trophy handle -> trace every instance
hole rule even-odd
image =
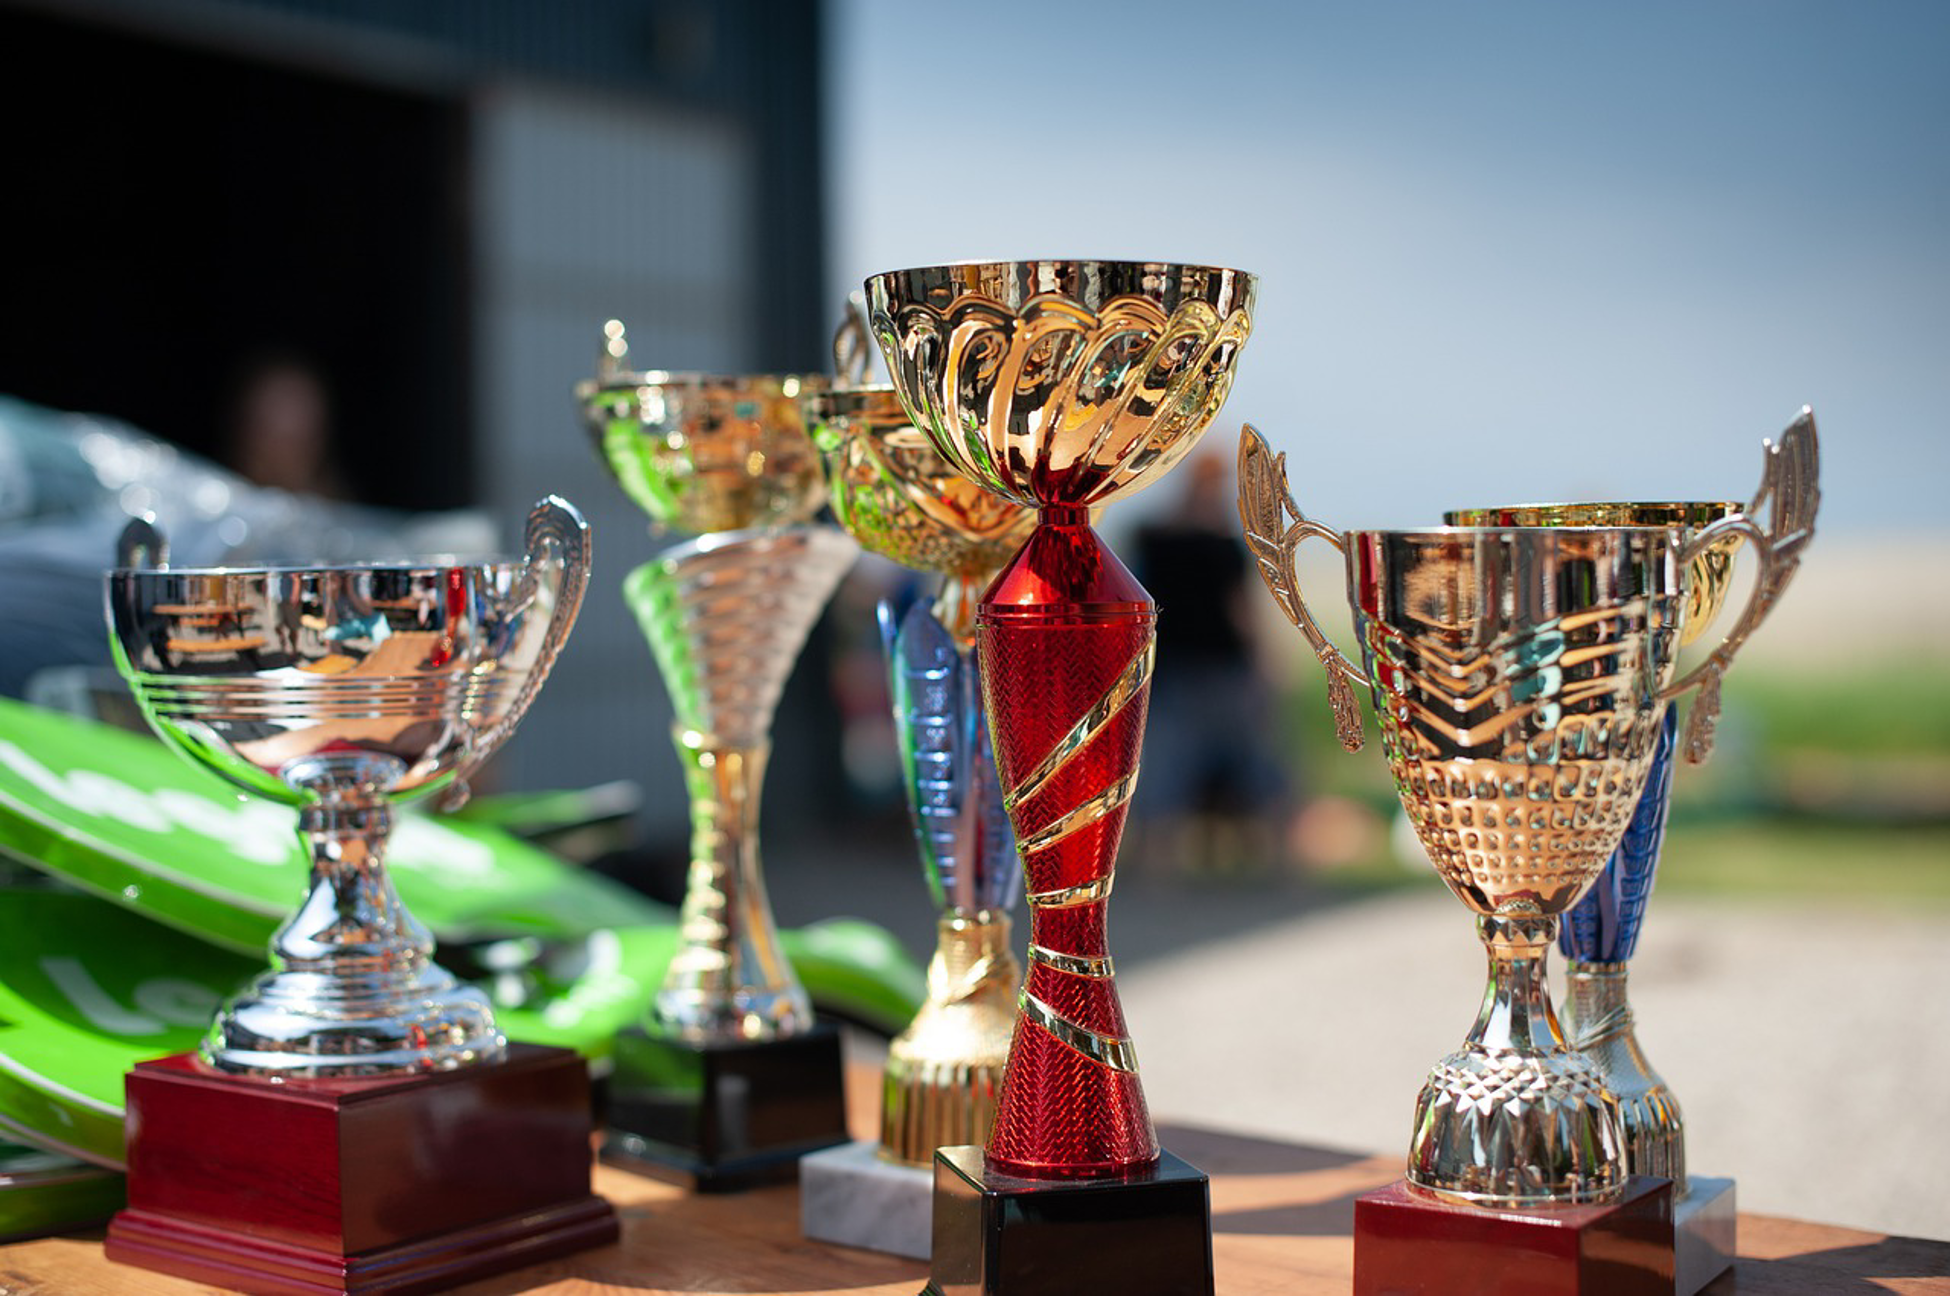
[[[1759,627],[1783,593],[1812,537],[1819,506],[1819,442],[1812,409],[1805,406],[1776,442],[1764,442],[1764,471],[1761,486],[1744,512],[1722,519],[1699,532],[1680,554],[1679,563],[1686,570],[1704,552],[1737,535],[1757,548],[1760,560],[1750,598],[1734,627],[1704,662],[1660,691],[1660,699],[1670,700],[1698,687],[1687,727],[1686,759],[1696,765],[1711,755],[1720,707],[1720,682],[1742,644]]]
[[[167,539],[148,513],[129,518],[119,535],[115,547],[117,567],[126,569],[168,567],[168,548]]]
[[[474,750],[438,803],[443,811],[454,812],[469,799],[468,778],[494,754],[527,711],[558,656],[576,618],[588,581],[591,562],[590,528],[580,513],[567,501],[553,494],[536,503],[528,517],[525,534],[524,573],[512,607],[527,607],[536,597],[540,570],[554,552],[559,570],[551,617],[537,658],[509,710],[479,736]]]
[[[1311,614],[1296,579],[1296,551],[1307,538],[1316,538],[1344,551],[1343,536],[1319,522],[1304,517],[1288,491],[1284,455],[1274,453],[1266,440],[1248,422],[1242,429],[1239,453],[1239,507],[1245,540],[1274,599],[1312,647],[1327,675],[1328,700],[1333,710],[1338,740],[1349,753],[1361,750],[1365,739],[1353,683],[1366,684],[1367,678],[1325,636]],[[1296,521],[1286,527],[1285,515]]]
[[[873,350],[864,294],[858,289],[847,296],[842,319],[833,337],[832,346],[833,359],[838,379],[848,387],[865,387],[870,381]]]

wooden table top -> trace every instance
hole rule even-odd
[[[927,1270],[919,1261],[806,1240],[800,1235],[797,1190],[791,1185],[734,1195],[696,1196],[643,1177],[599,1166],[594,1187],[617,1207],[624,1232],[619,1243],[461,1287],[466,1294],[825,1293],[917,1295]],[[1353,1197],[1400,1177],[1402,1157],[1361,1156],[1162,1123],[1161,1143],[1210,1174],[1217,1290],[1219,1294],[1350,1294]],[[1741,1294],[1949,1294],[1949,1244],[1742,1213],[1737,1226],[1741,1261],[1715,1290]],[[99,1231],[0,1246],[0,1294],[214,1294],[202,1285],[106,1261]],[[874,1131],[877,1073],[859,1068],[850,1077],[852,1129]]]

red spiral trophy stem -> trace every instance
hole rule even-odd
[[[1145,1173],[1160,1156],[1113,978],[1104,926],[1116,855],[1139,764],[1154,651],[1155,602],[1089,527],[1085,506],[1045,505],[1039,526],[982,598],[978,615],[978,667],[1003,791],[1024,864],[1031,925],[1028,972],[986,1163],[995,1172],[1030,1178],[1106,1178]]]

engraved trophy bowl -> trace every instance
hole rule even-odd
[[[1669,705],[1657,742],[1654,761],[1626,832],[1594,886],[1573,908],[1559,935],[1560,948],[1571,964],[1562,1021],[1573,1049],[1589,1057],[1620,1101],[1629,1173],[1674,1179],[1685,1193],[1687,1174],[1682,1106],[1651,1064],[1636,1037],[1627,990],[1628,969],[1656,877],[1669,808],[1677,733],[1676,709]],[[1805,409],[1768,450],[1762,492],[1746,507],[1737,502],[1581,502],[1454,510],[1443,514],[1448,525],[1512,527],[1598,526],[1667,528],[1687,542],[1717,524],[1723,532],[1689,564],[1680,640],[1683,646],[1701,640],[1719,615],[1733,580],[1736,559],[1749,530],[1775,543],[1763,548],[1775,567],[1774,593],[1752,602],[1746,616],[1757,626],[1784,587],[1812,531],[1819,502],[1819,455],[1813,414]]]
[[[199,1050],[204,1062],[222,1072],[262,1077],[337,1077],[442,1070],[501,1059],[504,1044],[486,998],[432,963],[433,937],[404,908],[385,871],[383,855],[394,803],[438,793],[451,808],[467,797],[466,778],[503,743],[529,707],[573,626],[590,569],[589,531],[575,508],[551,496],[528,517],[525,558],[519,562],[191,569],[168,567],[163,537],[146,521],[131,521],[106,583],[113,658],[155,731],[178,752],[249,792],[295,806],[312,870],[305,899],[271,942],[272,969],[224,1005]]]
[[[621,487],[651,518],[655,531],[683,535],[787,525],[808,520],[820,507],[824,490],[821,463],[807,435],[799,397],[828,385],[824,376],[790,374],[733,376],[632,369],[623,324],[606,322],[596,378],[575,384],[574,393],[597,452]]]
[[[915,601],[902,611],[889,599],[878,605],[907,799],[931,896],[939,911],[937,948],[929,970],[927,997],[917,1016],[892,1044],[887,1063],[880,1151],[887,1159],[927,1166],[938,1147],[983,1143],[990,1132],[1015,1020],[1021,968],[1010,951],[1011,908],[1023,884],[979,698],[974,646],[977,599],[983,586],[1033,531],[1036,512],[986,490],[959,473],[912,423],[891,386],[863,385],[821,391],[806,398],[813,438],[825,457],[832,506],[840,522],[866,549],[941,579],[935,599]],[[839,336],[839,369],[848,365],[843,342],[865,327],[853,307]]]
[[[1227,395],[1251,324],[1256,279],[1240,270],[1167,263],[1083,261],[963,262],[885,273],[866,281],[871,327],[909,419],[961,474],[1004,498],[1039,510],[1039,524],[986,591],[977,610],[977,665],[1005,802],[1024,866],[1032,929],[1028,973],[995,1126],[984,1156],[987,1172],[1036,1179],[1136,1177],[1157,1169],[1160,1155],[1114,984],[1104,925],[1115,856],[1139,760],[1154,647],[1155,603],[1089,527],[1089,509],[1144,487],[1189,453]]]

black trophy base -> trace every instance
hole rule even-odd
[[[1128,1179],[1045,1181],[987,1172],[981,1146],[939,1148],[935,1157],[930,1280],[925,1295],[1005,1295],[1214,1294],[1208,1176],[1166,1151],[1153,1173]]]
[[[806,1034],[770,1042],[698,1047],[629,1030],[618,1037],[601,1156],[603,1162],[703,1192],[732,1192],[795,1179],[800,1156],[847,1141],[841,1037],[834,1025],[821,1024]]]

